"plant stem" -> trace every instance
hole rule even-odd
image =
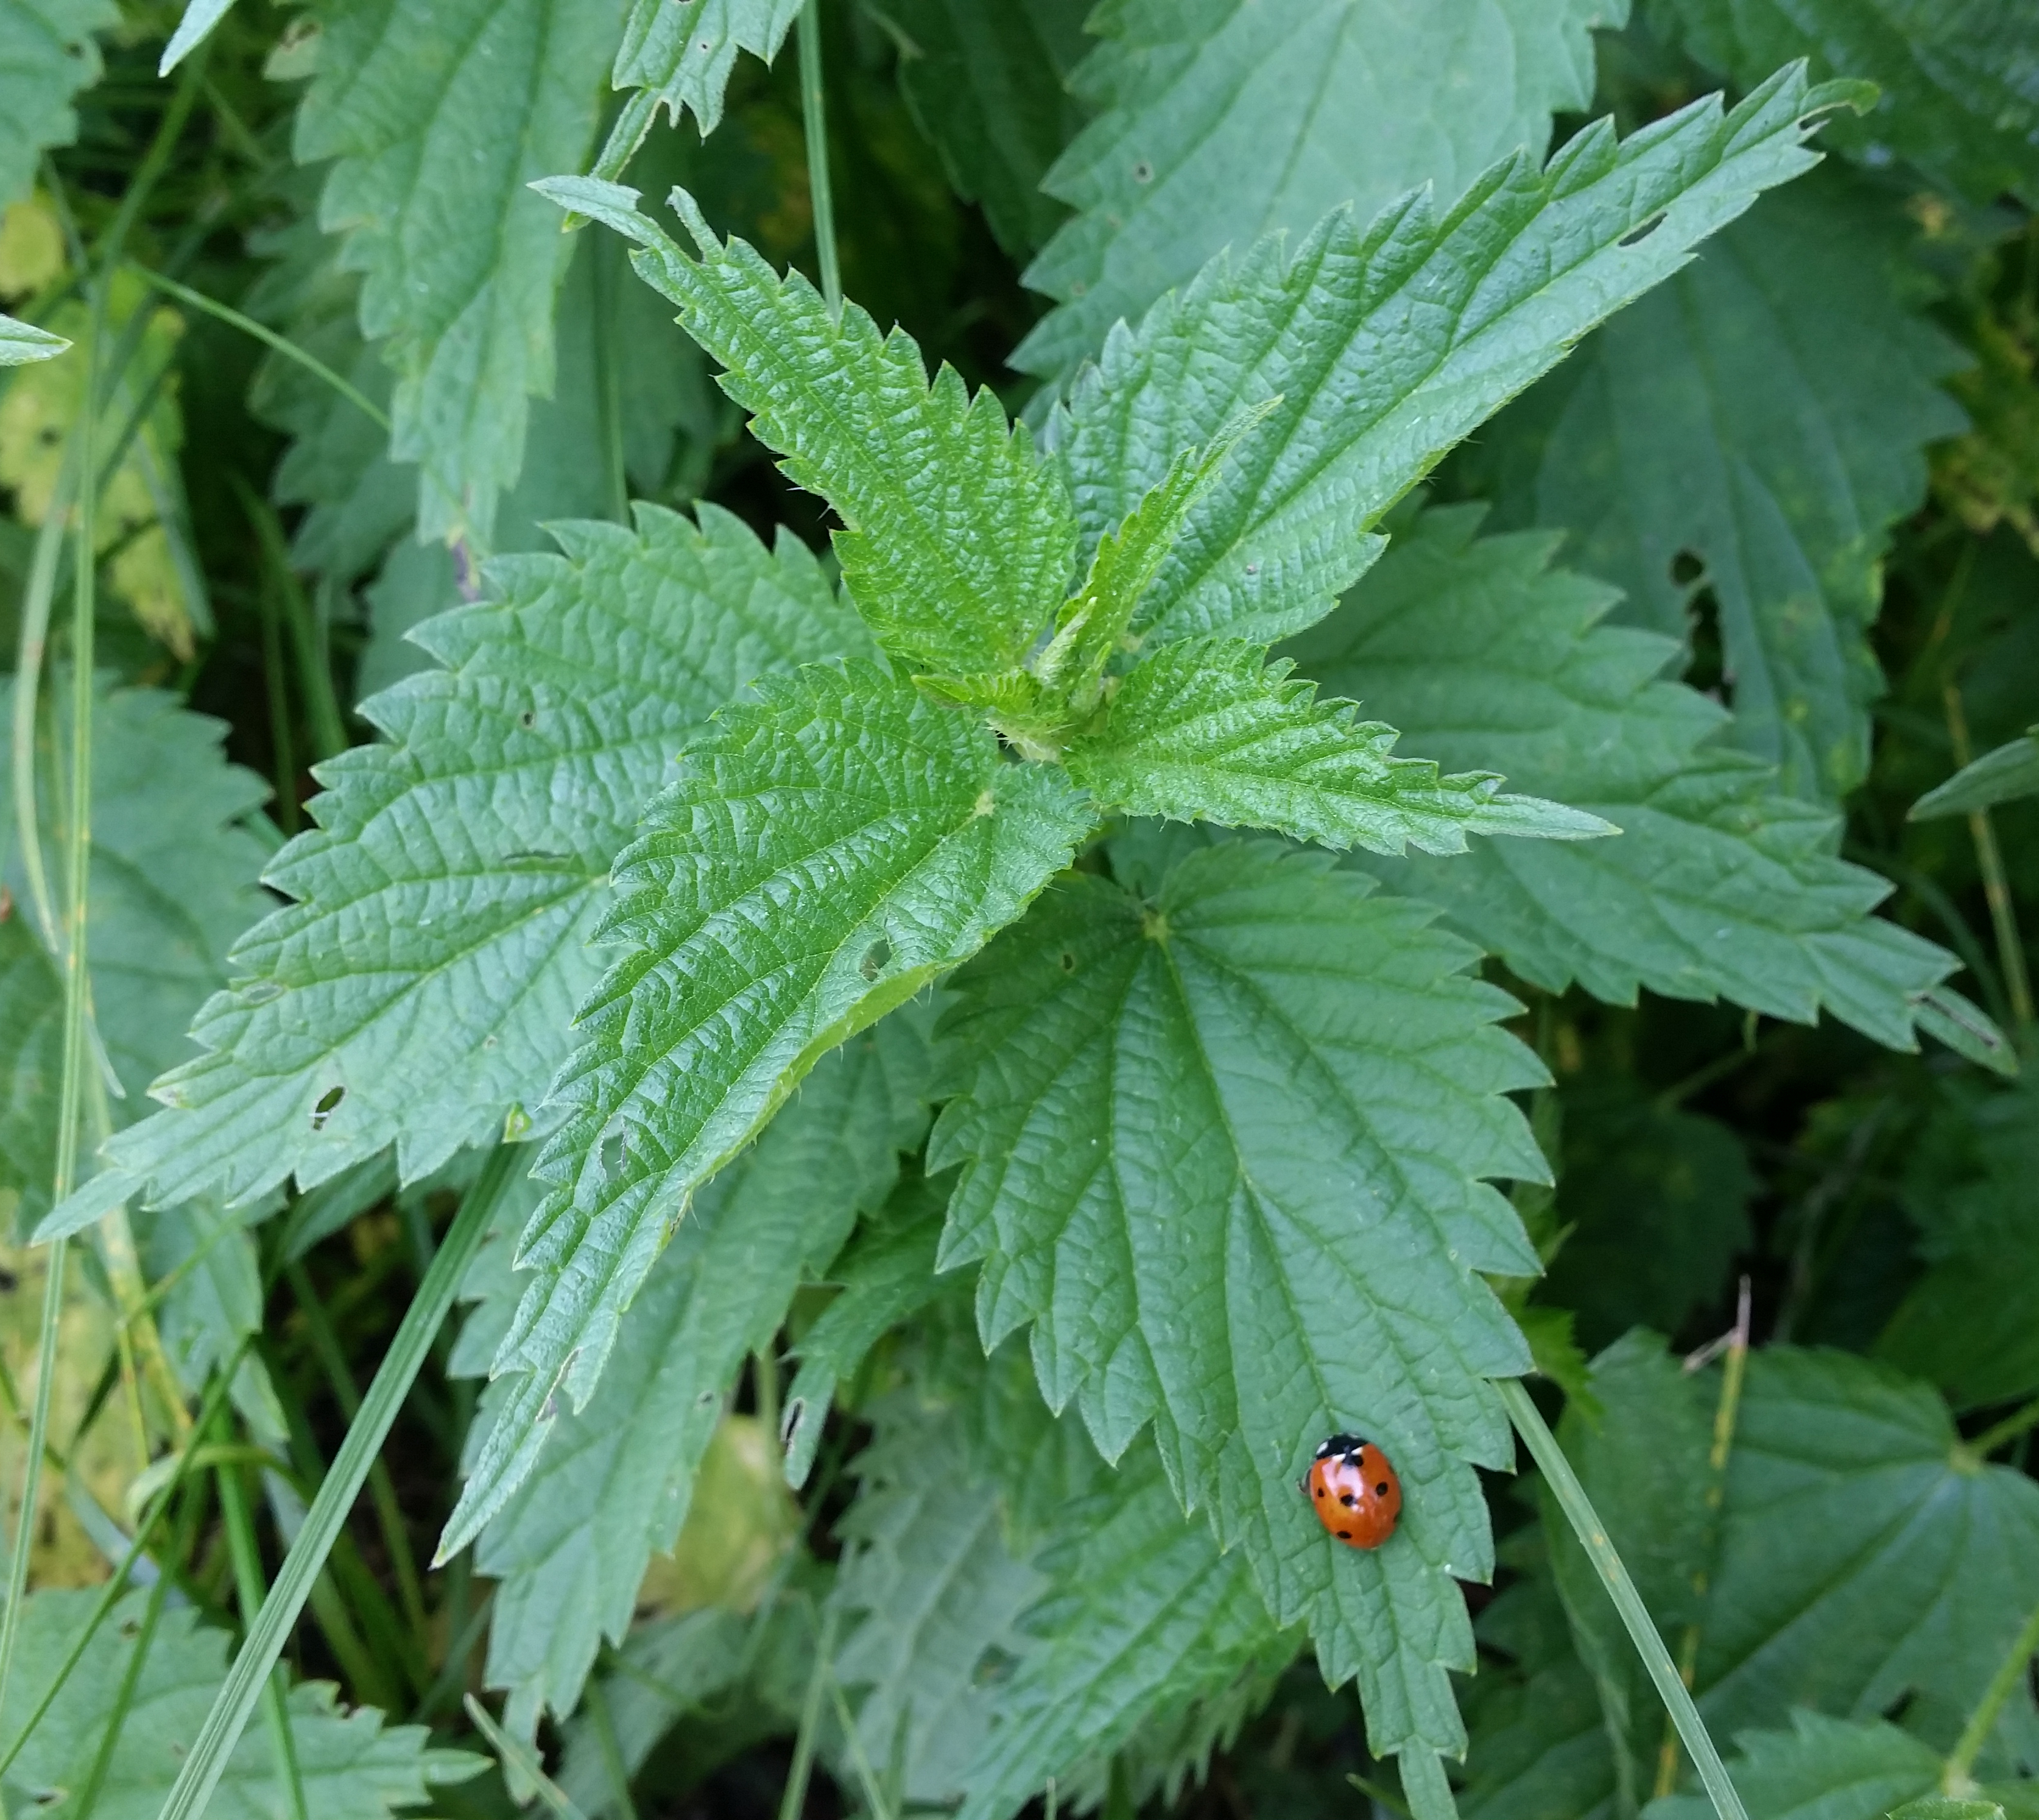
[[[1750,1279],[1744,1276],[1740,1285],[1736,1324],[1726,1350],[1709,1459],[1709,1482],[1706,1497],[1707,1529],[1703,1561],[1692,1578],[1695,1601],[1703,1602],[1709,1585],[1713,1563],[1717,1553],[1725,1495],[1726,1469],[1732,1450],[1749,1352],[1752,1308]],[[1660,1799],[1675,1793],[1680,1758],[1676,1730],[1668,1712],[1653,1795]],[[1696,1615],[1682,1634],[1677,1666],[1681,1682],[1689,1693],[1694,1685],[1703,1626]]]
[[[336,756],[349,745],[332,678],[328,641],[290,560],[287,541],[275,508],[234,471],[229,477],[261,545],[267,569],[281,599],[296,652],[301,688],[311,731],[314,759],[323,760]],[[265,633],[271,610],[264,589]]]
[[[804,1809],[815,1750],[823,1694],[830,1676],[837,1613],[831,1605],[824,1615],[792,1760],[779,1811],[779,1820],[798,1820]]]
[[[832,313],[840,313],[842,291],[827,154],[819,0],[806,0],[798,21],[798,47],[803,127],[817,254],[823,296]]]
[[[2021,1031],[2034,1020],[2034,1005],[2031,985],[2007,877],[1991,818],[1987,808],[1972,811],[1967,817],[1981,876],[2012,1016]],[[1950,679],[1943,686],[1943,703],[1957,768],[1966,767],[1973,756],[1960,690]]]
[[[527,1779],[544,1806],[560,1820],[587,1820],[577,1806],[546,1774],[534,1754],[525,1745],[504,1731],[480,1701],[471,1694],[465,1697],[465,1706],[470,1719],[496,1753],[505,1769]],[[505,1780],[514,1786],[514,1777],[507,1775]]]
[[[2039,1424],[2039,1400],[2033,1400],[1965,1443],[1967,1449],[1978,1458],[1984,1457]]]
[[[160,1820],[196,1820],[204,1812],[268,1676],[451,1305],[502,1194],[512,1177],[518,1151],[499,1144],[484,1165],[411,1305],[343,1444],[192,1748],[161,1813]]]
[[[1973,1792],[1972,1773],[1976,1760],[2014,1689],[2026,1674],[2033,1654],[2039,1651],[2039,1606],[2027,1618],[2004,1660],[2001,1662],[1947,1759],[1942,1781],[1942,1791],[1950,1795],[1965,1795]]]
[[[258,1548],[239,1465],[223,1465],[217,1469],[217,1486],[244,1626],[252,1624],[265,1596]],[[309,1820],[291,1735],[286,1700],[287,1685],[279,1664],[271,1674],[263,1692],[264,1713],[279,1772],[289,1792],[290,1820]]]
[[[1496,1385],[1508,1413],[1599,1574],[1677,1731],[1721,1820],[1749,1820],[1749,1815],[1635,1586],[1568,1461],[1520,1381],[1503,1378]]]
[[[358,408],[387,434],[392,426],[387,413],[333,370],[292,341],[237,310],[150,268],[135,267],[135,275],[155,288],[240,330],[309,371]]]
[[[594,1675],[587,1681],[584,1697],[610,1788],[613,1807],[621,1820],[639,1820],[630,1788],[629,1775],[623,1759],[601,1677]]]

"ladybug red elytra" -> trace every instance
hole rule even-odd
[[[1403,1503],[1399,1478],[1380,1447],[1357,1436],[1338,1433],[1320,1443],[1307,1476],[1299,1484],[1327,1533],[1349,1546],[1368,1551],[1380,1547],[1393,1533]]]

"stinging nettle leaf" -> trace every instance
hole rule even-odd
[[[780,454],[784,473],[833,507],[845,527],[833,537],[851,596],[882,644],[922,667],[950,675],[1000,671],[1017,664],[1064,600],[1077,541],[1075,517],[1060,463],[1038,457],[1026,427],[1009,425],[997,398],[986,388],[971,396],[953,369],[944,367],[931,386],[916,345],[899,329],[882,336],[867,313],[846,302],[838,318],[800,273],[780,275],[741,240],[718,241],[683,191],[672,196],[695,238],[699,256],[690,258],[635,208],[637,192],[590,179],[557,179],[533,187],[561,205],[603,221],[639,244],[632,261],[643,279],[680,306],[682,325],[724,368],[722,388],[753,416],[753,433]]]
[[[1719,235],[1663,289],[1624,311],[1483,437],[1475,461],[1494,473],[1503,522],[1573,529],[1577,564],[1625,590],[1623,617],[1685,640],[1705,608],[1716,618],[1723,694],[1735,711],[1729,739],[1779,767],[1786,790],[1810,800],[1836,800],[1860,781],[1868,766],[1870,705],[1882,687],[1868,638],[1881,602],[1883,557],[1892,526],[1925,496],[1925,445],[1963,427],[1962,413],[1938,384],[1968,357],[1914,307],[1924,300],[1906,226],[1880,189],[1832,166],[1772,196]]]
[[[120,25],[120,11],[112,0],[0,0],[0,211],[29,191],[38,158],[45,149],[71,144],[78,134],[74,100],[78,93],[97,80],[102,66],[93,32]]]
[[[1543,1176],[1545,1165],[1507,1092],[1543,1078],[1532,1055],[1494,1026],[1513,1001],[1464,973],[1475,951],[1433,929],[1426,907],[1377,897],[1328,857],[1229,841],[1179,861],[1145,899],[1102,878],[1071,877],[959,979],[947,1035],[957,1090],[931,1139],[930,1168],[965,1165],[951,1209],[944,1265],[979,1260],[978,1324],[988,1343],[1030,1322],[1036,1374],[1052,1407],[1075,1400],[1102,1451],[1114,1458],[1151,1423],[1178,1498],[1206,1511],[1221,1545],[1242,1549],[1278,1621],[1308,1621],[1328,1678],[1359,1677],[1374,1749],[1457,1752],[1464,1738],[1445,1670],[1471,1664],[1471,1637],[1453,1577],[1485,1578],[1492,1541],[1472,1462],[1499,1466],[1510,1457],[1504,1418],[1487,1379],[1528,1370],[1528,1351],[1476,1271],[1534,1274],[1535,1253],[1489,1176]],[[1399,1469],[1407,1498],[1399,1532],[1376,1555],[1330,1542],[1295,1488],[1316,1438],[1343,1428],[1376,1437]]]
[[[1237,261],[1215,259],[1185,291],[1159,302],[1136,332],[1118,328],[1054,424],[1054,440],[1066,454],[1086,549],[1126,516],[1185,448],[1200,446],[1238,409],[1279,393],[1283,403],[1246,436],[1190,518],[1135,623],[1149,643],[1214,632],[1266,640],[1310,625],[1379,552],[1371,527],[1449,449],[1560,359],[1589,329],[1684,266],[1697,243],[1815,161],[1805,146],[1821,110],[1859,98],[1859,86],[1809,89],[1801,69],[1784,70],[1730,111],[1701,100],[1619,142],[1604,120],[1572,138],[1541,170],[1525,154],[1494,166],[1441,219],[1420,193],[1392,204],[1363,230],[1344,214],[1333,215],[1293,251],[1271,238]]]
[[[1613,820],[1624,833],[1604,842],[1484,845],[1449,864],[1369,862],[1392,886],[1442,904],[1458,926],[1529,982],[1555,993],[1576,982],[1609,1002],[1633,1003],[1639,987],[1685,999],[1724,997],[1767,1014],[1808,1024],[1824,1009],[1888,1047],[1912,1049],[1935,990],[1957,963],[1937,946],[1871,913],[1890,891],[1887,882],[1839,858],[1832,812],[1780,794],[1772,770],[1722,743],[1727,716],[1718,705],[1661,674],[1677,648],[1657,634],[1602,623],[1617,598],[1603,584],[1552,566],[1558,538],[1534,532],[1479,539],[1479,507],[1428,511],[1327,622],[1285,648],[1327,687],[1360,695],[1402,729],[1405,743],[1445,764],[1493,762],[1521,785]],[[2009,1058],[2010,1044],[1980,1018],[1995,1055]]]
[[[861,661],[760,680],[757,701],[726,708],[690,748],[682,778],[647,814],[642,834],[613,867],[619,898],[596,937],[633,945],[581,1010],[583,1041],[554,1089],[569,1114],[541,1154],[537,1172],[554,1186],[524,1237],[522,1260],[535,1272],[494,1369],[523,1373],[469,1480],[441,1550],[462,1546],[526,1474],[561,1394],[584,1407],[614,1340],[618,1321],[694,1188],[743,1146],[820,1056],[969,956],[1065,864],[1095,819],[1088,805],[1052,767],[1004,763],[989,732],[925,702],[909,686]]]
[[[723,1415],[730,1384],[751,1351],[770,1345],[804,1273],[827,1265],[860,1211],[881,1202],[897,1175],[898,1151],[917,1145],[926,1124],[927,1021],[908,1008],[826,1058],[765,1129],[755,1146],[701,1190],[625,1317],[617,1358],[585,1408],[557,1418],[535,1470],[480,1537],[477,1568],[496,1583],[486,1681],[511,1693],[505,1722],[528,1738],[543,1707],[563,1717],[576,1706],[601,1640],[623,1642],[651,1555],[671,1549],[690,1507],[697,1469]],[[485,1400],[476,1438],[514,1380],[499,1380]],[[521,1284],[505,1274],[496,1293],[513,1301]]]
[[[1433,762],[1389,756],[1397,735],[1392,727],[1360,720],[1356,703],[1315,701],[1315,684],[1291,678],[1286,660],[1268,665],[1259,646],[1213,637],[1165,645],[1123,679],[1104,730],[1076,743],[1067,754],[1070,774],[1104,805],[1136,815],[1274,828],[1294,838],[1397,855],[1410,845],[1430,853],[1464,853],[1468,832],[1581,841],[1619,832],[1601,818],[1529,797],[1499,794],[1500,776],[1489,773],[1442,777]]]
[[[420,534],[473,540],[488,549],[498,498],[521,468],[531,397],[553,389],[553,306],[571,248],[552,212],[524,190],[530,180],[583,161],[598,120],[602,72],[615,39],[621,0],[346,0],[325,15],[317,74],[298,115],[294,151],[301,162],[335,159],[321,203],[321,225],[348,236],[344,264],[363,274],[360,324],[396,369],[390,453],[420,465]]]
[[[1850,1814],[1878,1820],[1896,1811],[1927,1820],[1907,1803],[1935,1788],[1943,1767],[1940,1757],[1929,1746],[1885,1721],[1844,1720],[1799,1708],[1790,1714],[1790,1731],[1750,1731],[1739,1734],[1730,1773],[1752,1813],[1768,1820],[1843,1820]],[[1705,1795],[1674,1795],[1650,1803],[1648,1820],[1709,1820],[1715,1808]]]
[[[1134,321],[1168,289],[1188,283],[1205,262],[1228,245],[1242,249],[1271,231],[1308,232],[1331,209],[1348,205],[1365,218],[1407,190],[1431,184],[1447,202],[1517,146],[1542,154],[1555,109],[1583,111],[1593,97],[1593,59],[1588,28],[1624,21],[1627,0],[1501,0],[1474,11],[1400,6],[1386,0],[1206,0],[1194,6],[1111,0],[1089,21],[1105,40],[1075,72],[1073,86],[1104,110],[1046,173],[1046,189],[1080,209],[1026,273],[1026,282],[1059,300],[1013,357],[1022,370],[1063,374],[1097,351],[1114,321]]]
[[[192,1032],[209,1052],[172,1071],[156,1091],[173,1108],[114,1140],[113,1160],[149,1180],[152,1200],[179,1200],[210,1187],[244,1199],[294,1174],[307,1187],[396,1142],[404,1179],[426,1174],[462,1145],[492,1136],[511,1108],[535,1108],[569,1049],[571,1010],[601,974],[586,950],[613,858],[687,735],[761,674],[866,644],[853,615],[836,602],[814,558],[790,535],[770,553],[733,516],[704,504],[696,524],[658,508],[640,507],[636,533],[596,523],[557,527],[564,554],[498,558],[483,571],[493,598],[434,619],[414,635],[446,667],[409,677],[363,709],[390,737],[319,767],[328,791],[312,804],[321,826],[287,845],[265,876],[296,902],[250,930],[233,956],[241,982],[207,1003]]]
[[[598,169],[610,176],[620,172],[647,135],[660,105],[676,127],[683,110],[691,110],[704,139],[720,121],[726,88],[739,50],[770,63],[802,8],[803,0],[632,0],[610,74],[613,87],[639,90],[625,104],[598,161]]]

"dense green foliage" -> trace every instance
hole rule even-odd
[[[1865,1820],[2039,1814],[2039,1203],[2030,927],[2039,882],[2039,16],[2015,0],[0,0],[0,625],[11,669],[0,766],[0,1355],[10,1573],[0,1626],[0,1795],[53,1815],[614,1816],[1411,1814],[1418,1820]],[[1296,1487],[1321,1438],[1376,1441],[1404,1498],[1384,1546],[1339,1546]]]

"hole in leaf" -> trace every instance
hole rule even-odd
[[[527,730],[535,728],[537,718],[534,710],[527,709],[521,712],[518,717],[520,726]]]
[[[1153,168],[1150,161],[1143,158],[1137,161],[1133,167],[1132,174],[1136,183],[1145,184],[1151,181],[1154,174]]]
[[[312,1128],[316,1131],[322,1129],[345,1098],[346,1090],[343,1085],[336,1085],[327,1091],[317,1103],[311,1114]]]
[[[1063,951],[1059,958],[1059,963],[1062,971],[1067,973],[1073,973],[1076,967],[1076,957],[1071,951]]]
[[[1664,212],[1659,211],[1620,237],[1616,245],[1623,248],[1628,248],[1639,244],[1657,231],[1667,218]]]
[[[786,1404],[781,1418],[780,1438],[781,1447],[790,1446],[794,1435],[799,1427],[806,1408],[805,1398],[795,1397]]]
[[[0,1268],[0,1293],[11,1293],[19,1288],[19,1277],[10,1270]]]
[[[600,1141],[599,1159],[605,1176],[613,1177],[618,1173],[627,1155],[627,1130],[620,1122],[604,1133]]]
[[[1687,547],[1678,551],[1672,557],[1669,568],[1669,576],[1673,584],[1681,588],[1688,588],[1700,579],[1706,572],[1705,560],[1696,552]]]
[[[1718,599],[1711,587],[1700,587],[1692,595],[1688,605],[1688,635],[1692,653],[1684,678],[1689,686],[1732,709],[1734,697],[1734,676],[1726,664]]]
[[[870,944],[860,961],[858,971],[867,982],[876,980],[892,959],[892,948],[888,939],[880,937]]]

